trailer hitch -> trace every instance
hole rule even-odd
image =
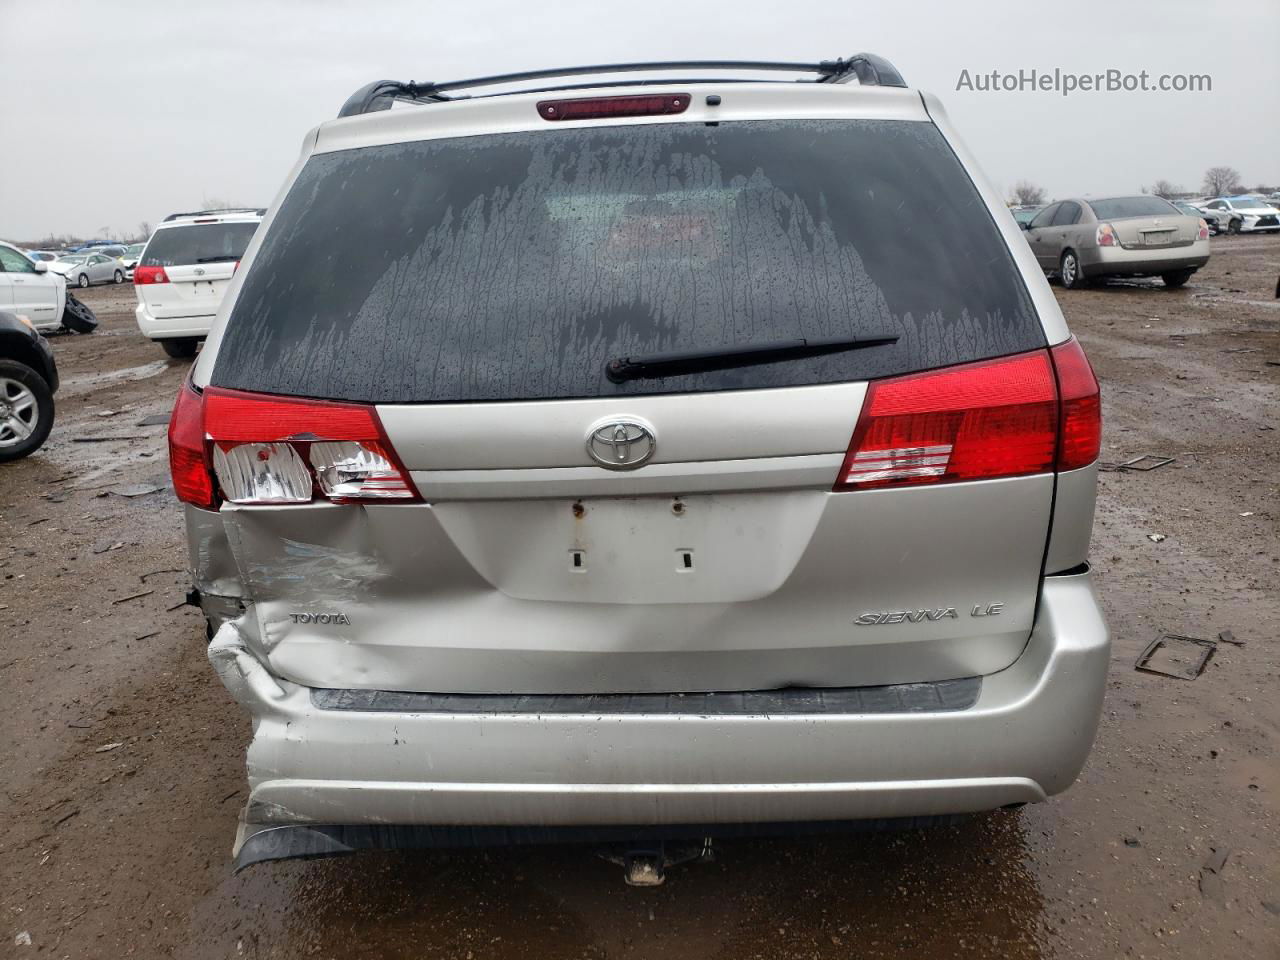
[[[664,884],[666,868],[694,861],[707,862],[714,860],[711,837],[705,837],[700,840],[667,842],[661,841],[649,846],[635,847],[623,844],[614,844],[597,849],[597,855],[606,860],[621,865],[624,870],[624,879],[627,885],[641,887],[655,887]]]

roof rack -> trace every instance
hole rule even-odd
[[[216,209],[174,213],[164,217],[162,222],[167,222],[186,217],[238,213],[248,213],[265,216],[267,208],[222,208]]]
[[[448,92],[469,88],[559,77],[628,72],[642,72],[672,69],[711,70],[757,70],[819,74],[815,83],[842,83],[856,77],[861,85],[903,87],[907,85],[898,71],[887,59],[871,53],[861,53],[847,59],[825,60],[817,63],[737,60],[671,61],[625,63],[556,68],[497,75],[441,83],[385,80],[372,82],[356,91],[344,104],[338,114],[340,118],[389,109],[396,99],[423,104],[468,98],[447,96]],[[563,87],[550,87],[518,92],[540,92]],[[632,81],[637,84],[660,81]]]

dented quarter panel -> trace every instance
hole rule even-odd
[[[220,513],[188,505],[184,508],[188,548],[188,564],[194,587],[203,594],[221,597],[241,598],[245,595],[236,558],[226,537],[226,528]]]

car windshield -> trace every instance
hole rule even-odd
[[[82,255],[77,255],[75,256],[67,256],[58,258],[58,262],[72,264],[84,263],[87,259],[87,257]]]
[[[141,243],[132,244],[125,248],[126,255],[131,256],[138,256],[141,252],[145,244]]]
[[[1263,198],[1259,197],[1241,197],[1232,202],[1237,207],[1243,209],[1248,209],[1265,208],[1271,206],[1270,202]]]
[[[1177,208],[1167,201],[1154,196],[1140,196],[1087,201],[1099,220],[1109,220],[1156,216],[1165,216],[1178,213]]]

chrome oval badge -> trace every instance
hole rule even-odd
[[[586,439],[586,451],[595,462],[608,469],[633,469],[642,465],[652,457],[656,449],[656,438],[652,428],[647,424],[631,419],[617,419],[598,423],[591,428]]]

